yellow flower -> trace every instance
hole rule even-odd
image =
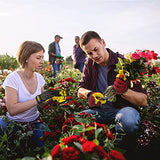
[[[124,74],[123,70],[119,70],[119,72],[116,77],[119,78],[121,76],[123,76],[123,79],[126,80],[126,78]]]
[[[134,60],[135,61],[132,56],[132,53],[129,53],[125,55],[125,58],[129,60],[131,64]]]

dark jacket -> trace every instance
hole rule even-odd
[[[56,49],[55,42],[53,42],[49,45],[48,50],[49,57],[49,61],[51,64],[55,63],[56,57],[52,56],[51,53],[57,54],[56,53]],[[58,43],[59,49],[60,47]]]
[[[92,59],[88,58],[88,59],[85,65],[83,73],[82,78],[79,83],[78,88],[78,89],[82,87],[90,90],[95,91],[96,83],[97,83],[98,73],[98,64],[93,61]],[[109,86],[113,84],[116,78],[117,72],[115,72],[116,66],[116,65],[118,62],[118,57],[124,59],[124,56],[118,53],[119,52],[114,53],[114,52],[107,48],[107,50],[109,54],[108,69],[108,73],[107,77],[108,83]],[[133,106],[133,104],[131,104],[120,96],[118,94],[116,97],[117,101],[113,103],[114,107],[120,107],[129,106]],[[134,83],[133,88],[129,88],[131,89],[138,92],[146,93],[146,92],[142,87],[140,82],[137,82],[137,84],[135,84]]]

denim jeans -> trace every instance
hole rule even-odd
[[[95,115],[96,121],[96,122],[101,123],[108,124],[115,124],[115,128],[116,132],[121,133],[125,133],[130,134],[134,133],[138,130],[140,121],[140,116],[137,110],[131,107],[125,107],[121,109],[116,108],[115,110],[114,110],[106,112],[105,110],[105,112],[100,108],[95,108],[87,110],[82,111],[90,114]]]
[[[37,144],[38,147],[42,147],[44,143],[44,142],[41,141],[41,137],[43,137],[43,132],[46,131],[51,131],[42,123],[35,123],[34,126],[35,124],[35,128],[33,130],[33,139]],[[10,123],[12,122],[10,121],[5,122],[4,117],[0,117],[0,134],[3,134],[7,132],[6,129],[6,128],[9,124]],[[15,132],[19,129],[15,127],[15,130],[12,132]]]
[[[57,73],[61,70],[60,69],[61,64],[54,63],[52,64],[53,72],[53,77],[55,78]]]

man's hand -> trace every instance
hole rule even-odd
[[[90,94],[89,92],[87,96],[88,98],[89,106],[91,107],[100,106],[102,104],[106,103],[106,100],[101,100],[102,97],[104,97],[102,93],[98,92],[90,92]]]
[[[122,95],[128,90],[129,83],[128,79],[124,80],[123,77],[124,76],[120,76],[118,79],[117,77],[113,85],[113,86],[117,94]]]
[[[88,92],[89,93],[93,91],[83,88],[79,88],[78,93],[77,94],[78,98],[87,99]]]

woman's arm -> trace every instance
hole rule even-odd
[[[6,106],[8,111],[11,116],[13,116],[25,111],[35,106],[36,104],[37,106],[37,102],[35,98],[31,100],[25,102],[19,103],[18,102],[18,98],[16,89],[6,86],[5,89],[5,94]]]
[[[143,93],[134,91],[130,89],[128,89],[127,92],[126,92],[122,95],[122,99],[123,98],[128,101],[135,105],[140,106],[146,106],[147,104],[147,96]]]

